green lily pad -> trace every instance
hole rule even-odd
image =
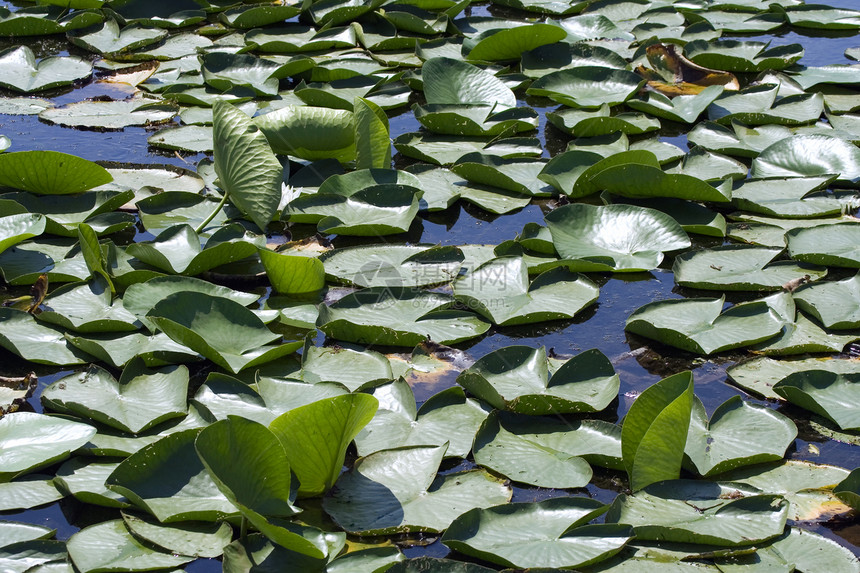
[[[529,158],[505,158],[477,153],[469,153],[459,158],[455,164],[451,166],[451,171],[463,177],[472,183],[496,186],[509,191],[535,196],[545,196],[553,193],[537,177],[546,164],[542,161]]]
[[[104,17],[99,11],[82,9],[69,12],[70,4],[76,4],[79,0],[72,0],[68,3],[58,0],[58,5],[50,6],[33,6],[21,8],[11,11],[4,7],[0,11],[0,35],[5,37],[28,36],[40,36],[54,34],[61,34],[65,32],[94,25],[102,21]],[[100,7],[100,2],[95,6],[87,6],[88,8]],[[83,4],[88,0],[81,0]],[[45,2],[49,4],[54,2]]]
[[[45,217],[41,214],[21,213],[0,217],[0,254],[8,248],[30,238],[38,236],[44,232],[46,223]]]
[[[852,183],[860,179],[860,151],[852,143],[836,138],[816,135],[796,136],[779,141],[764,150],[752,163],[751,176],[755,178],[782,177],[811,177],[837,174],[837,181]]]
[[[184,416],[187,410],[188,369],[183,366],[175,366],[154,370],[146,368],[140,358],[127,365],[118,381],[107,371],[97,366],[92,366],[87,372],[74,374],[57,380],[42,392],[42,401],[51,408],[63,412],[68,412],[91,419],[129,433],[139,433],[169,419]]]
[[[412,106],[415,117],[421,124],[432,132],[444,135],[460,135],[472,137],[480,137],[497,136],[529,131],[537,127],[538,120],[536,112],[528,108],[512,108],[498,111],[491,105],[450,104],[429,104],[422,106]]]
[[[12,522],[0,522],[0,548],[17,542],[51,538],[56,531],[46,527],[24,523]]]
[[[168,127],[157,132],[147,139],[148,144],[154,147],[170,150],[184,151],[196,153],[213,152],[212,128],[208,126],[188,125],[177,127]]]
[[[584,66],[573,69],[562,70],[545,75],[534,82],[527,90],[527,94],[548,97],[560,103],[579,108],[600,108],[603,104],[616,105],[625,102],[643,86],[645,80],[632,72],[593,66]]]
[[[589,498],[570,497],[550,499],[538,502],[509,504],[485,509],[473,509],[456,519],[442,537],[444,544],[459,552],[506,566],[521,568],[581,567],[600,562],[617,553],[632,537],[632,530],[627,526],[606,524],[586,526],[582,525],[606,510],[606,506]]]
[[[792,136],[793,132],[789,127],[773,124],[754,127],[747,127],[740,123],[733,121],[730,128],[714,122],[704,121],[696,125],[688,134],[688,140],[698,146],[709,150],[734,156],[747,157],[755,157],[766,148],[780,140]]]
[[[801,280],[817,280],[823,278],[827,272],[825,268],[788,261],[772,261],[783,251],[777,248],[771,249],[760,247],[741,245],[732,245],[685,253],[676,258],[673,267],[676,282],[680,285],[691,288],[731,291],[740,290],[744,291],[781,290],[784,285]]]
[[[507,61],[518,60],[522,53],[541,46],[558,42],[566,38],[567,32],[562,28],[549,23],[532,23],[504,29],[488,30],[467,38],[463,44],[463,55],[466,59],[474,61]]]
[[[67,544],[70,559],[81,573],[95,573],[108,570],[145,571],[153,567],[164,568],[178,567],[194,559],[190,556],[183,556],[154,550],[140,543],[128,530],[122,520],[112,520],[89,526],[71,536]]]
[[[466,153],[473,152],[479,152],[485,155],[494,155],[500,157],[536,157],[541,155],[540,141],[535,138],[520,138],[516,137],[497,139],[472,137],[468,138],[429,134],[419,132],[403,134],[394,139],[393,144],[398,151],[406,156],[437,165],[449,165],[455,162]]]
[[[657,92],[648,92],[643,99],[631,99],[626,103],[632,108],[659,117],[682,123],[694,124],[697,119],[723,92],[723,86],[709,86],[696,95],[680,95],[671,99],[664,95]]]
[[[473,394],[497,408],[533,415],[578,412],[595,412],[606,408],[617,395],[619,380],[607,358],[596,349],[586,351],[572,358],[559,367],[550,375],[545,349],[535,349],[524,346],[511,346],[492,351],[458,376],[457,382]]]
[[[599,66],[616,69],[628,69],[628,62],[616,52],[601,46],[595,46],[582,42],[571,43],[565,42],[560,42],[542,46],[522,53],[520,67],[523,74],[536,80],[547,73],[565,69],[570,69],[581,66]],[[569,20],[563,20],[560,24],[564,25]],[[569,38],[571,30],[567,29]]]
[[[839,330],[843,329],[860,328],[860,307],[849,302],[860,300],[860,275],[856,275],[841,281],[829,282],[813,285],[805,285],[799,288],[793,295],[798,307],[818,319],[826,328]]]
[[[320,51],[349,48],[354,47],[356,42],[356,32],[352,26],[334,27],[322,30],[303,24],[290,23],[283,26],[260,28],[248,32],[245,36],[246,43],[261,52],[274,53],[288,53]]]
[[[500,109],[516,107],[516,98],[512,90],[499,79],[490,73],[460,60],[443,57],[427,59],[422,68],[422,76],[424,83],[424,95],[428,104],[459,104],[495,106]]]
[[[466,457],[470,451],[478,428],[488,413],[474,400],[466,397],[462,389],[454,387],[435,394],[417,410],[412,390],[402,378],[374,389],[373,394],[379,401],[379,409],[374,417],[354,439],[359,456],[365,456],[378,451],[416,445],[442,445],[448,442],[447,457]]]
[[[812,570],[820,566],[836,573],[849,573],[857,570],[856,557],[848,550],[834,541],[816,533],[803,529],[792,527],[784,534],[764,547],[760,548],[752,555],[716,559],[719,569],[725,573],[733,573],[766,567],[771,570],[778,570],[784,567],[786,571],[793,568],[797,571]]]
[[[769,48],[765,42],[719,39],[711,42],[699,40],[687,43],[684,47],[684,55],[696,64],[709,68],[735,72],[755,72],[786,69],[804,56],[804,48],[799,44],[791,44]]]
[[[29,412],[12,412],[0,418],[0,443],[2,447],[0,481],[7,482],[16,477],[55,463],[68,457],[70,453],[85,444],[95,433],[95,428],[87,424],[46,415]]]
[[[346,531],[371,535],[381,535],[402,532],[438,532],[446,529],[457,516],[476,507],[488,507],[508,502],[511,495],[510,489],[488,473],[478,470],[437,476],[438,467],[443,458],[446,446],[415,446],[380,451],[358,460],[351,470],[341,475],[332,493],[323,500],[324,510]]]
[[[597,300],[598,292],[596,285],[586,278],[561,267],[543,273],[530,284],[528,278],[528,270],[522,257],[502,257],[488,262],[453,283],[455,298],[494,323],[503,326],[532,323],[556,319],[568,319]]]
[[[0,511],[11,511],[34,508],[52,503],[63,498],[64,494],[58,491],[53,482],[53,477],[40,474],[30,474],[11,481],[0,483]]]
[[[671,480],[654,484],[635,494],[618,496],[606,515],[606,522],[632,525],[638,540],[662,540],[674,542],[740,546],[754,545],[782,534],[786,523],[789,506],[787,501],[777,495],[755,495],[751,489],[744,491],[732,483],[704,482],[685,480]],[[739,499],[732,499],[734,492],[740,493]]]
[[[229,299],[197,292],[181,291],[170,295],[160,301],[147,313],[147,317],[174,340],[198,352],[233,373],[280,358],[297,350],[301,345],[301,341],[284,342],[280,336],[270,331],[258,316],[241,304]]]
[[[578,203],[557,208],[545,217],[555,248],[571,270],[631,272],[656,268],[662,260],[664,251],[680,249],[689,246],[689,238],[674,219],[658,211],[627,205],[611,205],[599,207]]]
[[[857,478],[860,478],[860,468],[853,471],[833,489],[838,498],[856,510],[860,507],[860,483]]]
[[[352,113],[348,111],[313,107],[286,106],[277,110],[256,117],[254,121],[266,137],[275,153],[290,155],[309,160],[332,158],[345,162],[355,158],[354,124]]]
[[[548,112],[546,116],[547,120],[559,129],[577,137],[595,137],[608,135],[620,132],[630,135],[638,135],[660,129],[660,121],[645,114],[628,112],[611,115],[609,105],[604,105],[596,111],[566,108],[556,112]]]
[[[232,527],[227,523],[188,522],[168,525],[158,523],[152,518],[127,514],[123,514],[123,519],[127,527],[135,537],[170,553],[207,558],[218,558],[223,552],[223,547],[230,543],[233,533]]]
[[[283,5],[252,5],[248,6],[241,6],[229,9],[218,14],[219,21],[229,26],[242,29],[261,28],[268,25],[282,22],[299,14],[300,10],[299,6]]]
[[[0,308],[0,345],[27,360],[44,364],[66,365],[81,364],[88,361],[90,357],[85,353],[79,351],[68,343],[62,330],[37,322],[29,313],[9,308]]]
[[[223,227],[209,238],[204,248],[201,244],[200,237],[189,225],[176,225],[160,233],[153,241],[130,244],[126,252],[145,263],[171,273],[192,276],[225,264],[243,259],[257,253],[257,246],[247,240],[242,228],[236,227]]]
[[[789,253],[794,259],[811,263],[832,266],[854,268],[860,268],[860,243],[856,240],[860,235],[860,228],[856,228],[854,224],[822,224],[815,227],[791,229],[786,234]]]
[[[802,177],[771,179],[748,179],[732,191],[733,205],[746,211],[774,217],[789,218],[809,218],[839,215],[858,198],[854,193],[831,193],[821,190],[833,180],[835,176],[821,176],[819,177]]]
[[[694,400],[685,453],[700,475],[709,476],[731,470],[737,467],[781,459],[797,435],[797,429],[792,421],[772,409],[744,401],[738,396],[734,396],[716,408],[709,421],[703,404],[698,398]]]
[[[176,106],[156,100],[140,98],[133,98],[129,100],[105,101],[86,101],[69,104],[65,106],[49,108],[40,113],[39,118],[47,122],[72,127],[100,128],[105,129],[121,129],[132,126],[148,126],[168,122],[179,112]]]
[[[69,41],[78,46],[101,55],[110,56],[140,49],[165,39],[169,34],[164,30],[136,25],[131,25],[121,29],[116,20],[108,17],[100,27],[71,31],[67,35]]]
[[[791,374],[773,385],[773,391],[789,401],[835,422],[844,430],[860,430],[860,409],[857,405],[860,394],[860,374],[854,373],[841,374],[822,370],[807,370]]]
[[[777,335],[783,327],[782,321],[767,303],[761,300],[736,305],[721,313],[725,298],[713,299],[691,299],[656,301],[642,306],[628,317],[625,329],[629,331],[696,354],[708,355],[761,342]]]
[[[380,245],[349,247],[328,252],[321,257],[327,275],[338,280],[361,287],[395,286],[414,287],[428,286],[450,282],[457,276],[462,266],[464,258],[462,251],[456,247],[395,245]]]
[[[803,28],[809,28],[831,30],[855,30],[860,28],[860,11],[836,8],[820,4],[808,4],[800,6],[791,6],[781,10],[785,15],[791,25]]]
[[[115,461],[90,460],[79,456],[66,461],[58,470],[54,482],[59,489],[68,495],[72,495],[81,502],[107,507],[120,508],[130,507],[130,503],[124,496],[106,489],[105,482],[106,478],[115,470],[119,463]]]
[[[0,186],[16,189],[42,195],[76,194],[111,181],[112,177],[103,167],[79,157],[55,151],[25,151],[0,154]]]
[[[730,380],[747,391],[774,400],[784,400],[782,396],[773,391],[772,386],[792,373],[810,370],[826,370],[837,373],[845,373],[860,372],[860,361],[848,359],[812,358],[793,360],[777,360],[765,357],[760,357],[752,360],[735,365],[727,369],[727,374]]]
[[[164,523],[194,520],[213,522],[238,513],[238,509],[222,494],[201,461],[195,449],[194,443],[201,429],[195,428],[171,433],[141,448],[123,461],[106,480],[107,487],[131,500],[135,505],[147,511]]]
[[[30,48],[26,46],[20,46],[3,50],[0,54],[0,85],[4,88],[24,93],[33,93],[71,84],[90,76],[92,72],[92,67],[90,63],[80,58],[73,56],[53,56],[43,59],[37,63],[35,56]]]
[[[330,383],[340,384],[352,391],[356,391],[377,386],[394,378],[390,362],[384,355],[368,349],[355,349],[347,347],[322,347],[308,346],[303,351],[302,360],[301,379],[311,384]]]
[[[134,316],[123,308],[121,301],[113,301],[110,286],[103,276],[97,275],[86,283],[74,283],[60,287],[44,299],[45,310],[38,315],[39,321],[58,325],[65,329],[83,333],[136,331],[138,327]]]

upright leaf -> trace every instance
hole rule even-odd
[[[355,136],[356,154],[356,169],[385,168],[391,168],[391,142],[389,134],[389,123],[387,115],[376,103],[364,98],[356,97],[353,103]]]
[[[251,219],[261,230],[265,230],[278,208],[281,197],[282,167],[260,129],[247,115],[225,101],[219,101],[213,107],[214,166],[222,188],[236,207]]]
[[[628,473],[632,490],[637,491],[656,481],[679,478],[690,421],[693,399],[693,377],[691,372],[686,371],[668,377],[655,384],[643,392],[632,405],[623,423],[622,430],[622,458]]]

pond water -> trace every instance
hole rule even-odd
[[[659,269],[649,273],[626,275],[597,274],[592,277],[600,286],[599,302],[572,321],[558,321],[538,326],[496,329],[473,344],[459,347],[475,359],[509,344],[542,345],[564,355],[596,347],[609,357],[620,375],[622,384],[617,403],[609,408],[605,419],[620,421],[638,393],[665,376],[693,367],[697,393],[710,413],[722,402],[742,391],[726,383],[725,369],[741,357],[734,354],[711,360],[691,360],[690,356],[673,350],[649,345],[644,339],[624,333],[624,322],[632,311],[650,301],[688,296],[676,287],[671,270],[672,259],[668,256]],[[146,140],[153,130],[134,128],[104,132],[71,129],[43,123],[37,117],[0,115],[0,134],[12,138],[12,150],[48,149],[67,152],[91,160],[165,164],[192,168],[206,155],[160,152],[148,146]],[[410,241],[451,245],[475,243],[496,244],[515,237],[527,222],[541,223],[550,206],[547,200],[536,201],[516,213],[498,217],[469,206],[458,204],[446,211],[423,216],[419,231],[409,235]],[[860,466],[860,448],[821,438],[806,427],[807,416],[797,409],[783,406],[779,409],[798,422],[801,433],[787,456],[792,459],[810,460],[852,468]],[[103,520],[104,511],[69,499],[42,509],[0,514],[0,519],[25,521],[55,527],[63,540],[83,526]],[[807,51],[800,63],[811,66],[851,62],[843,56],[845,49],[860,46],[860,37],[854,34],[807,35],[792,31],[771,36],[746,37],[779,44],[801,43]],[[127,93],[111,85],[95,81],[51,98],[55,103],[68,103],[98,96],[125,97]],[[860,527],[855,523],[838,523],[811,527],[816,531],[837,541],[860,555]],[[563,148],[565,137],[545,122],[545,112],[559,107],[546,100],[529,102],[542,118],[538,134],[544,149]],[[417,130],[420,125],[408,110],[391,118],[391,137]],[[588,486],[589,495],[608,502],[617,494],[610,485],[612,474],[606,471],[594,481],[608,487]],[[437,542],[405,549],[407,556],[423,555],[444,556],[448,550]],[[568,493],[542,490],[517,489],[514,501],[530,500]],[[0,361],[8,372],[31,367],[1,350]],[[40,389],[69,371],[40,368]],[[185,567],[190,571],[214,571],[221,565],[215,560],[200,560]],[[48,41],[38,44],[37,54],[54,53],[58,45],[68,50],[68,43]],[[668,133],[662,139],[686,148],[686,137]],[[830,0],[830,5],[855,9],[853,0]],[[474,6],[472,14],[476,16],[490,13],[485,6]],[[41,411],[37,395],[29,402],[34,410]],[[744,396],[751,401],[773,407],[771,403]],[[0,5],[15,9],[13,4],[0,0]],[[0,40],[0,49],[13,44]],[[346,244],[350,241],[336,240],[336,244]]]

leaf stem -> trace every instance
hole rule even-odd
[[[205,228],[215,217],[221,210],[225,204],[227,199],[228,194],[225,190],[220,201],[216,207],[212,212],[195,230],[196,234],[200,234]]]

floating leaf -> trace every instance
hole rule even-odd
[[[81,573],[94,573],[107,570],[146,571],[153,567],[164,568],[178,567],[193,560],[193,557],[177,555],[153,550],[139,542],[128,530],[122,520],[112,520],[89,526],[72,535],[67,544],[70,559]]]
[[[774,177],[810,177],[836,174],[839,181],[852,182],[860,179],[860,152],[854,144],[836,138],[819,135],[801,135],[781,140],[766,148],[752,163],[751,176],[759,178]]]
[[[152,518],[127,514],[123,514],[123,520],[126,526],[135,537],[171,553],[207,558],[217,558],[222,554],[224,546],[230,543],[233,533],[232,527],[227,523],[219,523],[187,522],[179,524],[166,525],[157,522]]]
[[[335,158],[342,162],[353,160],[355,156],[354,123],[353,115],[350,111],[311,107],[286,106],[275,111],[257,116],[254,120],[265,136],[275,153],[291,155],[304,159],[313,160],[328,158]]]
[[[697,40],[684,45],[684,54],[697,64],[707,67],[736,72],[754,72],[786,69],[804,56],[804,48],[799,44],[791,44],[770,48],[763,42],[720,39],[710,42]]]
[[[95,433],[95,428],[90,425],[51,416],[29,412],[12,412],[0,418],[0,444],[2,448],[0,456],[0,481],[7,482],[16,477],[67,458],[71,452],[85,444]]]
[[[788,249],[791,257],[797,260],[811,263],[832,266],[855,268],[860,268],[860,244],[857,239],[860,235],[860,228],[852,224],[822,224],[815,227],[791,229],[786,234]]]
[[[503,108],[516,107],[516,99],[512,90],[500,80],[491,74],[475,66],[456,59],[442,57],[427,59],[422,68],[422,76],[424,83],[424,95],[428,104],[461,104],[499,106]]]
[[[555,101],[574,107],[587,108],[598,108],[605,104],[616,105],[624,102],[640,89],[645,81],[632,72],[593,66],[584,66],[573,69],[552,72],[536,80],[527,90],[527,94],[549,97]]]
[[[18,189],[41,195],[76,194],[94,187],[108,183],[112,180],[111,175],[101,166],[76,156],[54,151],[24,151],[0,154],[0,186]]]
[[[761,357],[735,365],[727,369],[729,379],[749,392],[774,400],[780,400],[784,398],[773,391],[772,386],[792,373],[810,370],[826,370],[837,373],[848,373],[860,371],[860,361],[853,359],[810,358],[797,360],[776,360],[765,357]]]
[[[791,374],[781,380],[772,387],[774,392],[793,403],[836,422],[842,430],[860,430],[860,374],[856,373],[841,374],[823,370],[807,370]]]
[[[813,285],[804,285],[793,294],[795,301],[799,308],[810,314],[820,321],[827,328],[841,330],[841,329],[860,328],[860,306],[848,304],[845,302],[860,300],[860,275],[856,275],[841,281],[829,282]]]
[[[73,56],[53,56],[42,59],[37,64],[35,56],[30,48],[26,46],[20,46],[0,51],[0,85],[4,88],[24,93],[32,93],[70,84],[90,76],[92,72],[92,67],[90,63],[80,58]]]
[[[69,345],[62,330],[38,323],[29,313],[10,308],[0,308],[0,345],[27,360],[43,364],[67,365],[81,364],[89,360],[89,356]]]
[[[416,446],[380,451],[358,460],[351,470],[341,475],[332,494],[324,499],[323,508],[345,531],[373,535],[381,535],[399,532],[438,532],[446,529],[457,516],[476,507],[488,507],[510,501],[510,489],[488,473],[480,470],[437,476],[438,467],[443,458],[446,446]]]

